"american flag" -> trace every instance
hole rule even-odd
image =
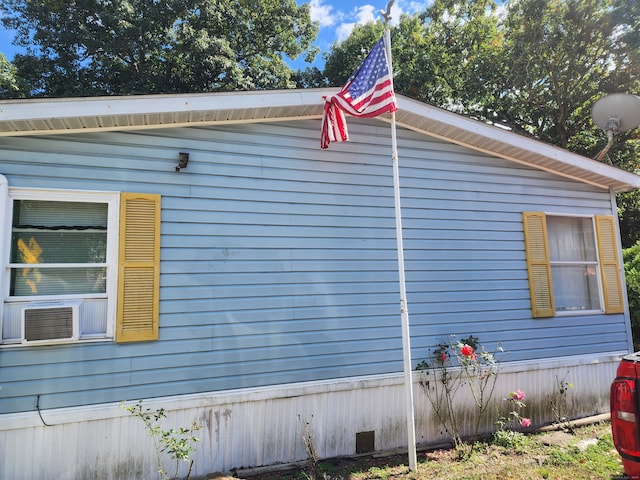
[[[394,92],[390,66],[386,55],[384,37],[378,41],[365,60],[351,76],[343,88],[335,95],[325,97],[325,102],[321,136],[321,148],[326,149],[331,141],[348,141],[348,133],[343,111],[353,116],[371,118],[387,112],[392,112],[398,109]]]

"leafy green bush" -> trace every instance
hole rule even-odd
[[[493,433],[493,443],[502,447],[507,448],[516,449],[523,446],[527,444],[527,439],[525,435],[521,432],[510,430],[499,430]]]
[[[149,408],[143,408],[141,399],[135,404],[131,405],[127,405],[125,401],[121,401],[120,407],[132,415],[141,419],[152,438],[156,452],[158,471],[161,480],[168,480],[171,478],[177,478],[179,467],[179,461],[181,460],[189,463],[189,469],[186,479],[190,478],[193,462],[189,455],[196,450],[194,444],[200,440],[192,434],[203,427],[194,423],[189,427],[181,427],[177,430],[172,428],[168,430],[164,430],[161,426],[161,421],[167,417],[164,409],[152,410]],[[162,466],[164,455],[168,455],[175,463],[175,472],[173,476],[169,476]]]
[[[630,314],[631,327],[634,344],[634,350],[640,350],[640,241],[631,247],[623,250],[623,257]]]

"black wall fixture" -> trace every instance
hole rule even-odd
[[[178,164],[175,168],[175,171],[178,172],[182,169],[184,169],[187,167],[189,159],[189,153],[181,152],[179,154]]]

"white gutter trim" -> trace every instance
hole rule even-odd
[[[134,125],[106,126],[82,128],[72,128],[61,130],[28,130],[17,132],[0,132],[0,137],[14,137],[44,135],[62,135],[78,133],[108,132],[113,131],[123,132],[125,131],[154,130],[158,129],[220,125],[247,124],[254,124],[259,121],[255,119],[242,119],[240,120],[218,120],[191,122],[182,122],[142,125]],[[283,122],[295,120],[313,120],[321,117],[318,115],[309,115],[305,116],[284,116],[276,118],[266,118],[258,120],[262,123],[273,122]]]
[[[315,89],[311,90],[295,90],[232,92],[196,94],[181,94],[126,96],[79,98],[66,98],[22,100],[12,100],[0,102],[0,121],[44,120],[63,116],[73,118],[89,116],[133,115],[148,115],[172,112],[193,112],[217,110],[238,110],[287,107],[316,104],[322,105],[322,94],[335,93],[335,89]]]
[[[459,129],[467,132],[496,140],[511,147],[527,150],[572,166],[596,173],[631,185],[640,189],[640,176],[631,173],[601,162],[596,161],[561,148],[499,128],[495,126],[465,117],[461,115],[427,105],[408,98],[399,98],[399,105],[400,109]],[[483,150],[476,146],[425,131],[424,133],[462,145],[477,151],[483,151],[492,155],[497,153],[490,150]],[[585,182],[584,178],[564,174],[564,176]],[[509,156],[509,160],[524,164],[530,164]],[[552,173],[563,175],[562,173],[552,169],[547,169]],[[539,169],[548,170],[539,165],[534,165]],[[607,186],[593,184],[607,190]],[[411,126],[402,125],[407,128]]]

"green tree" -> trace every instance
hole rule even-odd
[[[193,92],[240,89],[284,88],[293,87],[292,70],[285,64],[284,55],[293,58],[306,53],[311,60],[316,50],[310,46],[317,33],[318,26],[310,21],[309,5],[298,6],[294,0],[139,0],[79,0],[72,2],[56,0],[0,0],[0,7],[5,13],[2,23],[18,32],[16,42],[27,48],[27,55],[16,59],[15,63],[21,76],[29,80],[32,93],[53,96],[171,92]]]
[[[623,256],[627,289],[627,293],[629,305],[632,334],[634,341],[634,350],[640,350],[640,241],[633,246],[623,250]]]
[[[423,13],[403,17],[391,30],[395,88],[397,92],[437,106],[501,125],[514,131],[592,158],[598,154],[607,142],[606,133],[592,123],[591,108],[599,98],[614,92],[640,93],[640,2],[624,0],[506,0],[502,14],[492,0],[435,0]],[[340,85],[382,33],[382,23],[360,26],[346,41],[332,45],[324,73],[332,85]],[[617,135],[604,161],[631,172],[640,172],[640,128]],[[640,238],[640,191],[618,196],[623,246],[628,248]]]
[[[502,41],[499,29],[499,18],[496,13],[497,5],[494,0],[436,0],[421,14],[403,15],[397,24],[391,28],[394,86],[397,92],[428,103],[461,112],[476,115],[480,114],[491,99],[486,97],[492,93],[487,87],[497,73],[495,69]],[[324,73],[331,85],[342,85],[383,33],[384,23],[379,21],[356,27],[350,36],[342,42],[333,44],[330,52],[326,57]]]
[[[295,72],[292,78],[295,82],[297,88],[319,88],[328,86],[327,80],[321,70],[314,66],[315,67],[309,67],[304,70],[299,70]]]
[[[597,99],[606,93],[623,91],[628,87],[632,77],[628,67],[624,45],[616,34],[616,25],[611,16],[610,0],[516,0],[510,2],[504,27],[505,47],[502,57],[503,65],[500,69],[503,74],[502,81],[495,85],[495,114],[498,119],[515,130],[528,133],[543,141],[593,157],[603,145],[598,144],[597,137],[584,134],[595,130],[590,115],[590,108]]]
[[[640,3],[636,1],[620,0],[613,1],[613,17],[615,22],[621,29],[621,40],[628,46],[629,60],[635,66],[636,70],[640,69]]]
[[[593,124],[589,111],[595,101],[607,93],[638,89],[640,80],[639,65],[630,61],[630,51],[638,48],[638,3],[621,0],[511,0],[505,3],[505,14],[501,16],[494,0],[436,0],[420,14],[405,16],[391,29],[395,91],[434,105],[496,123],[555,145],[592,157],[604,146],[606,135]],[[341,85],[382,32],[383,24],[379,22],[359,27],[343,42],[334,44],[328,56],[324,73],[332,85]],[[618,147],[611,150],[610,157],[614,164],[629,168],[627,141],[631,135],[618,138]]]
[[[17,68],[10,62],[6,58],[1,52],[0,54],[0,98],[16,97],[20,96],[20,89],[21,91],[20,81],[17,75]]]
[[[410,85],[409,91],[411,96],[438,106],[477,117],[484,117],[486,105],[492,104],[490,85],[494,84],[501,72],[496,68],[502,51],[502,34],[499,29],[499,17],[497,13],[497,3],[493,0],[435,0],[418,18],[423,26],[420,31],[414,20],[410,26],[408,21],[399,28],[400,33],[407,30],[405,50],[410,51],[417,50],[413,55],[414,60],[411,64],[401,57],[401,65],[415,65],[415,72],[402,67],[400,74],[402,84]],[[419,44],[418,50],[411,47]]]
[[[626,91],[631,93],[640,94],[640,3],[626,0],[614,0],[612,16],[620,32],[620,38],[626,47],[627,57],[627,67],[631,72],[631,77]],[[631,247],[640,241],[640,190],[617,196],[620,214],[620,227],[623,247]],[[633,172],[640,172],[640,129],[636,129],[617,136],[612,149],[617,153],[617,166]],[[640,338],[639,334],[634,338]]]
[[[332,45],[330,54],[325,55],[325,65],[323,74],[326,78],[329,85],[336,86],[342,86],[358,66],[362,63],[377,41],[382,37],[384,30],[384,22],[378,21],[356,26],[348,38],[341,42],[336,42]]]

